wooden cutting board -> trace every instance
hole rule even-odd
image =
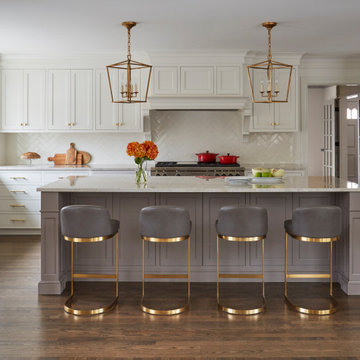
[[[74,143],[70,143],[70,148],[68,149],[66,153],[66,157],[65,164],[68,165],[75,165],[77,162],[77,150],[75,149],[75,145]]]
[[[82,163],[84,164],[88,164],[91,160],[91,156],[88,152],[82,151],[78,151],[77,153],[82,155]]]
[[[54,165],[68,165],[70,164],[66,164],[66,154],[55,154],[54,157],[48,157],[48,161],[54,161]],[[78,152],[76,157],[76,161],[75,165],[82,165],[83,163],[83,156],[82,154]]]

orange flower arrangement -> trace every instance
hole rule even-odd
[[[147,179],[146,177],[146,173],[143,169],[143,163],[148,160],[154,160],[157,156],[159,152],[157,147],[155,143],[151,141],[145,141],[142,143],[136,142],[132,142],[127,145],[127,155],[135,157],[135,162],[138,166],[138,170],[136,172],[136,183],[140,183],[142,176],[145,183]]]

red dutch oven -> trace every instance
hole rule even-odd
[[[230,155],[228,152],[227,155],[225,155],[219,156],[220,162],[222,164],[233,164],[237,163],[237,158],[238,160],[239,156]]]
[[[210,153],[207,149],[207,151],[203,153],[199,153],[195,154],[198,156],[198,162],[207,163],[212,163],[216,162],[216,158],[218,154],[214,153]]]

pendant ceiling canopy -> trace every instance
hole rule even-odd
[[[121,24],[128,29],[128,50],[127,59],[123,61],[110,65],[106,66],[110,88],[111,98],[113,103],[140,103],[147,102],[152,66],[133,60],[132,61],[131,52],[130,33],[132,28],[136,26],[136,22],[128,21]]]
[[[261,25],[267,29],[268,33],[268,55],[267,60],[254,64],[248,66],[248,74],[251,92],[252,100],[253,103],[284,103],[288,102],[292,71],[293,66],[272,59],[271,46],[271,29],[278,24],[275,22],[265,22]]]

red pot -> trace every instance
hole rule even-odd
[[[216,162],[216,158],[218,154],[214,153],[210,153],[208,150],[204,153],[200,153],[196,154],[198,157],[198,162],[207,163],[212,163]]]
[[[239,156],[230,155],[228,152],[227,155],[225,155],[219,156],[220,162],[222,164],[232,164],[237,163],[237,158],[238,160]]]

